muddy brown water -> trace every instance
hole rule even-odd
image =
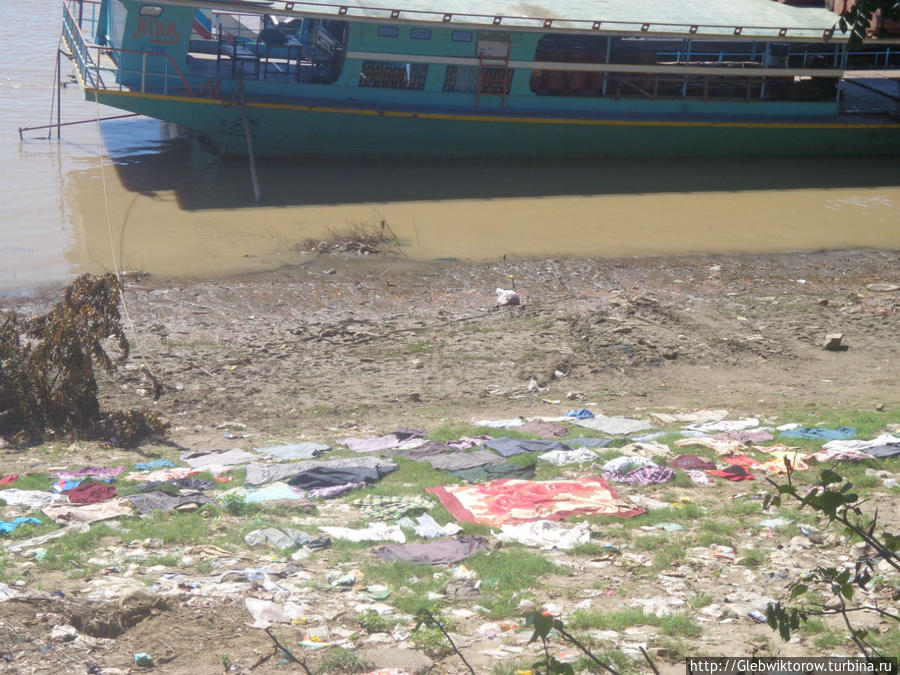
[[[387,222],[400,239],[399,254],[414,260],[449,258],[477,261],[536,256],[632,256],[693,253],[764,252],[872,247],[900,248],[900,167],[894,158],[767,158],[541,161],[260,161],[261,205],[254,204],[246,159],[217,157],[199,142],[166,125],[140,118],[65,127],[61,139],[46,139],[47,131],[27,132],[20,142],[17,128],[50,121],[57,34],[28,13],[2,5],[0,19],[30,45],[34,57],[23,63],[13,49],[0,56],[0,159],[5,167],[0,204],[0,291],[67,280],[84,271],[143,270],[159,276],[221,276],[304,263],[303,241],[354,225]],[[93,105],[72,84],[62,89],[62,121],[88,120],[121,112]],[[58,12],[56,0],[34,0],[33,4],[54,18]]]

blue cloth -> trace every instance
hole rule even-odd
[[[572,417],[578,419],[587,419],[595,417],[594,413],[587,409],[582,408],[569,411],[565,413],[565,417]]]
[[[41,524],[41,521],[35,518],[29,517],[19,517],[11,521],[0,521],[0,533],[5,534],[11,533],[21,525],[27,523]]]
[[[55,483],[53,487],[53,490],[59,493],[63,493],[77,487],[82,483],[83,479],[61,479]]]
[[[855,428],[849,427],[841,427],[834,429],[827,429],[818,427],[808,428],[803,427],[791,430],[787,430],[780,432],[782,437],[791,438],[798,438],[822,440],[836,440],[849,439],[853,438],[856,434]]]
[[[135,464],[133,468],[136,470],[153,470],[161,468],[176,467],[175,463],[168,459],[158,459],[151,462],[138,464]]]

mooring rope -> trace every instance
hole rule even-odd
[[[109,190],[104,169],[102,136],[100,129],[100,114],[98,94],[95,87],[94,94],[96,120],[98,164],[103,188],[104,204],[107,228],[113,265],[118,283],[119,295],[126,321],[131,329],[140,358],[143,363],[142,372],[148,376],[154,385],[154,398],[158,399],[162,391],[162,384],[151,368],[143,348],[139,333],[129,311],[124,292],[124,280],[116,251],[111,220],[111,212],[109,200]],[[127,218],[127,213],[121,225],[120,240],[124,237],[125,222]]]

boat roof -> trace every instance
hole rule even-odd
[[[691,0],[685,3],[666,0],[342,0],[335,2],[293,0],[161,0],[166,4],[194,4],[212,8],[239,7],[258,13],[262,10],[272,14],[337,15],[352,19],[421,22],[437,22],[454,25],[464,24],[489,27],[496,29],[513,28],[547,31],[628,32],[706,37],[810,38],[815,39],[830,38],[838,16],[824,7],[794,6],[771,0]]]

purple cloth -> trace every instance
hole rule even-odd
[[[602,473],[603,477],[611,481],[636,484],[641,485],[648,485],[656,483],[663,483],[673,479],[675,475],[674,471],[667,467],[661,467],[653,465],[649,465],[638,468],[628,473],[624,473],[617,471],[607,471]]]
[[[468,437],[464,436],[455,441],[448,442],[447,445],[452,448],[459,450],[467,450],[473,447],[483,445],[485,441],[492,440],[492,437],[488,435],[481,435],[476,437]]]
[[[88,466],[83,468],[75,470],[53,471],[49,474],[59,477],[83,477],[87,476],[102,477],[114,477],[119,475],[124,472],[125,467],[121,466],[113,468],[107,468]]]
[[[305,491],[306,497],[313,498],[325,499],[335,497],[350,491],[364,486],[365,482],[350,482],[344,484],[319,488],[315,488]],[[303,491],[297,491],[302,494]]]

